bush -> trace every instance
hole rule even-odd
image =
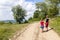
[[[9,20],[9,24],[12,24],[11,20],[10,22]]]
[[[29,20],[32,20],[34,18],[30,17]]]
[[[1,25],[5,24],[5,22],[1,21],[0,23]]]
[[[28,23],[28,21],[26,19],[24,23]]]
[[[31,20],[28,21],[31,22],[40,21],[40,18],[34,18]]]

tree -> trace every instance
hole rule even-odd
[[[33,19],[34,18],[39,18],[39,15],[40,11],[38,10],[37,9],[34,13]]]
[[[37,10],[41,9],[40,16],[41,18],[41,15],[46,16],[47,14],[51,17],[56,16],[58,13],[59,15],[59,8],[60,0],[48,0],[44,2],[40,2],[36,3],[36,9],[39,9]],[[41,13],[42,11],[42,15]]]
[[[48,4],[49,2],[48,7],[49,5],[48,10],[48,15],[51,16],[57,16],[55,15],[59,14],[59,8],[58,7],[60,3],[60,0],[47,0]]]
[[[45,0],[48,2],[49,1],[51,3],[56,4],[56,5],[60,3],[60,0]]]
[[[26,19],[24,17],[26,16],[26,12],[25,9],[23,9],[20,5],[16,5],[18,6],[14,6],[12,9],[13,14],[14,12],[14,17],[17,22],[20,23],[24,20],[22,19]]]
[[[47,5],[43,2],[38,2],[37,4],[36,2],[36,6],[37,12],[39,14],[35,14],[40,18],[42,17],[43,18],[45,18],[45,17],[47,13]],[[40,9],[42,10],[39,10]],[[38,12],[39,11],[41,12]]]

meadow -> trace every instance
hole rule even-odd
[[[50,21],[50,27],[53,28],[54,32],[55,30],[60,36],[60,17],[56,17],[51,20]]]
[[[15,32],[20,31],[24,28],[28,26],[30,23],[35,22],[40,22],[38,20],[34,19],[35,20],[30,20],[29,23],[19,24],[8,24],[10,23],[6,24],[1,23],[0,26],[0,40],[9,40],[7,39],[14,35]],[[56,31],[60,36],[60,17],[57,17],[50,19],[49,27],[50,25],[51,29],[52,27],[54,31]]]
[[[28,26],[26,25],[30,24],[28,23],[24,24],[0,24],[0,40],[8,40],[8,38],[12,36],[16,31],[20,31],[24,28]]]

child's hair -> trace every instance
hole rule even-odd
[[[48,15],[45,16],[48,17]]]

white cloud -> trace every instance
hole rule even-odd
[[[35,10],[35,4],[32,2],[28,2],[24,0],[4,0],[0,1],[0,20],[13,20],[14,19],[13,14],[11,10],[12,7],[18,4],[20,4],[23,8],[27,10],[27,16],[28,14],[27,18],[31,17],[32,15],[33,17],[33,13]]]
[[[23,8],[27,10],[27,16],[28,14],[27,18],[28,18],[33,16],[33,12],[34,12],[36,8],[34,3],[32,2],[22,2],[23,5],[21,5]]]
[[[13,20],[14,17],[12,15],[11,10],[10,10],[14,3],[14,0],[4,0],[0,1],[0,20]]]

